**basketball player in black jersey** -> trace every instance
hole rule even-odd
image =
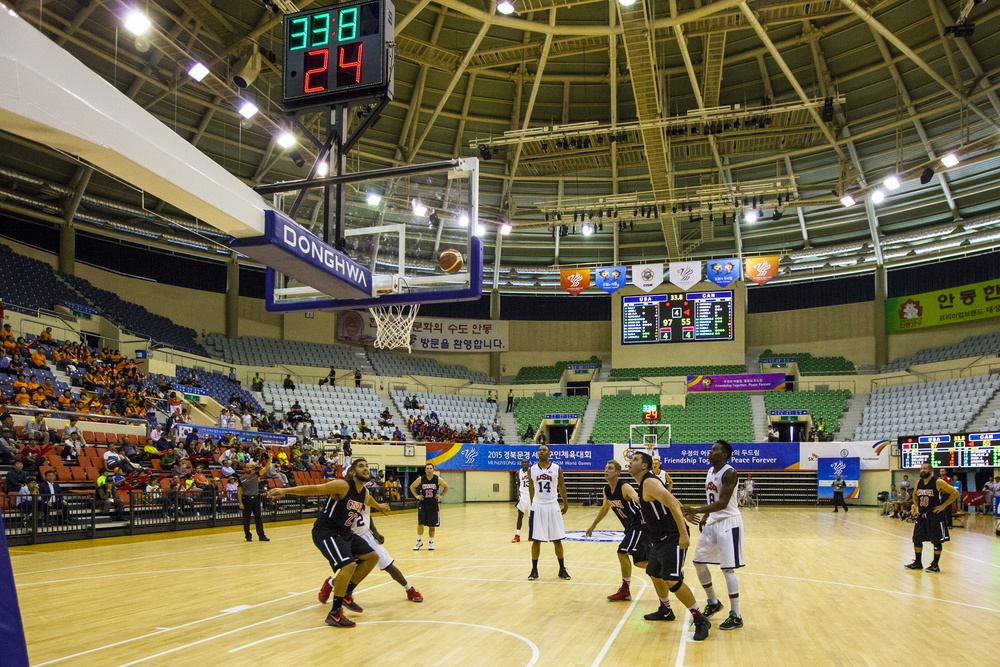
[[[647,620],[674,620],[674,613],[667,604],[670,591],[691,611],[695,628],[693,640],[702,641],[708,637],[711,624],[698,608],[695,596],[683,580],[683,567],[686,551],[690,544],[690,536],[679,502],[667,489],[663,482],[651,473],[652,458],[647,452],[635,452],[630,464],[630,473],[638,484],[638,494],[646,537],[648,541],[646,573],[651,579],[661,604],[657,611],[643,616]]]
[[[913,533],[915,560],[904,567],[913,570],[922,570],[922,544],[926,541],[932,542],[934,556],[931,564],[926,568],[926,572],[939,572],[939,560],[942,549],[942,543],[950,540],[946,520],[946,511],[959,497],[959,492],[942,479],[934,474],[930,463],[924,462],[920,470],[920,477],[913,494],[912,514],[916,517]]]
[[[367,491],[365,485],[372,479],[367,462],[362,458],[354,458],[350,468],[352,482],[337,479],[324,484],[272,489],[268,492],[268,498],[277,499],[287,495],[304,496],[324,496],[328,497],[313,526],[312,534],[314,543],[328,560],[335,574],[333,589],[333,606],[326,619],[329,626],[350,628],[357,625],[343,614],[343,607],[359,613],[364,610],[353,600],[353,591],[378,563],[378,556],[362,538],[351,531],[352,527],[362,513],[365,504],[387,515],[389,511],[389,505],[377,503]]]
[[[434,551],[434,540],[436,527],[440,526],[440,514],[439,501],[450,490],[446,482],[435,474],[434,465],[428,462],[425,467],[425,474],[417,478],[410,486],[411,494],[418,500],[418,517],[417,540],[413,548],[417,552],[422,546],[422,539],[424,526],[428,526],[428,550]]]
[[[634,559],[636,566],[644,566],[646,559],[646,546],[643,539],[642,522],[638,496],[634,488],[621,477],[621,466],[616,460],[609,460],[605,468],[604,475],[608,484],[603,487],[603,502],[598,514],[586,532],[587,537],[591,537],[598,524],[603,520],[609,510],[613,510],[624,528],[624,537],[617,550],[622,577],[622,583],[618,591],[608,597],[608,601],[631,601],[630,587],[632,568],[630,556]]]

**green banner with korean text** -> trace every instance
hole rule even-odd
[[[886,317],[886,331],[890,333],[983,319],[1000,316],[1000,279],[992,280],[908,296],[892,298],[885,301]]]

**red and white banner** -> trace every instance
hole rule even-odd
[[[590,286],[590,269],[562,269],[560,272],[560,286],[569,293],[574,296],[578,295]]]

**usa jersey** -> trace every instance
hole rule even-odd
[[[537,464],[533,465],[530,470],[530,476],[531,482],[534,486],[534,504],[542,504],[557,503],[559,500],[558,492],[559,468],[557,464],[550,462],[548,468],[542,468]]]
[[[351,529],[354,534],[360,535],[364,535],[371,532],[371,508],[366,504],[362,508],[360,513]]]
[[[529,489],[531,484],[530,471],[518,470],[518,495],[519,499],[524,499],[526,500],[530,498],[530,494]]]
[[[337,532],[344,533],[350,531],[366,506],[365,501],[368,493],[365,487],[358,491],[353,481],[348,481],[349,490],[344,498],[337,500],[332,497],[328,497],[314,524],[314,530],[325,532]]]
[[[718,472],[714,472],[714,467],[708,469],[705,486],[707,503],[710,504],[715,502],[719,499],[721,490],[723,485],[723,478],[726,473],[731,470],[735,471],[733,467],[726,463]],[[724,519],[740,516],[737,494],[734,489],[727,505],[724,509],[713,512],[709,515],[706,524],[711,524]]]

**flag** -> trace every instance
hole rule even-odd
[[[650,292],[663,282],[663,267],[662,263],[653,263],[655,264],[637,265],[632,265],[632,284],[646,292]]]
[[[590,283],[590,269],[562,269],[560,272],[560,286],[574,296],[578,294],[589,287]]]
[[[738,258],[729,258],[709,261],[707,264],[707,275],[708,279],[720,287],[724,288],[740,278],[740,262]]]
[[[671,262],[669,268],[670,282],[686,291],[691,287],[701,281],[702,277],[701,261],[689,261],[687,262]]]
[[[762,286],[776,276],[778,272],[779,256],[761,256],[763,257],[751,258],[746,259],[745,274],[747,278]]]
[[[595,269],[595,281],[597,286],[609,294],[614,293],[625,285],[627,280],[627,272],[625,266],[608,266]]]

